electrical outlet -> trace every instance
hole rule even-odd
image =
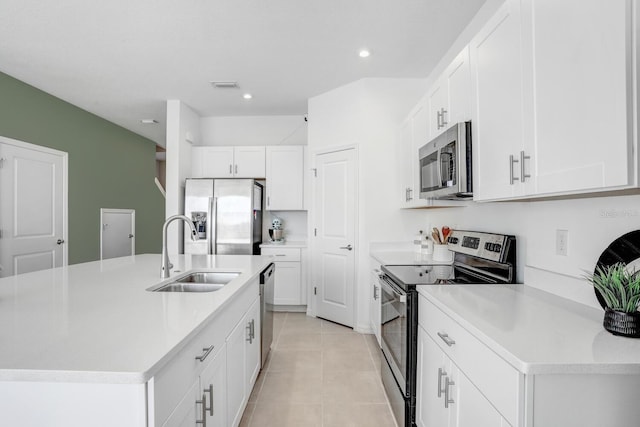
[[[556,255],[564,256],[568,256],[568,230],[556,229]]]

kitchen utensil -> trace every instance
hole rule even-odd
[[[438,244],[442,244],[442,243],[438,229],[434,227],[433,231],[431,233],[435,243]]]
[[[449,236],[451,232],[451,229],[447,226],[443,226],[442,229],[442,233],[443,243],[447,243],[448,241]]]

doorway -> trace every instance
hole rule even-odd
[[[357,250],[356,243],[357,186],[356,181],[356,148],[349,148],[315,154],[314,198],[314,279],[316,298],[316,316],[350,327],[354,327],[355,262]]]
[[[102,208],[100,211],[101,218],[100,222],[101,226],[101,232],[100,236],[101,248],[100,252],[101,260],[112,258],[135,255],[135,210],[129,209],[110,209]]]
[[[67,189],[68,153],[4,137],[0,137],[0,277],[3,277],[67,265],[68,253],[66,242],[67,238]]]

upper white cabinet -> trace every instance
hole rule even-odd
[[[437,80],[428,93],[428,139],[421,144],[423,145],[457,122],[470,120],[471,94],[470,88],[471,82],[469,59],[469,49],[467,45],[457,56]]]
[[[266,149],[266,210],[304,210],[304,196],[303,192],[304,182],[304,146],[268,146]]]
[[[631,1],[610,2],[602,0],[550,2],[541,0],[508,0],[470,43],[473,98],[474,200],[493,200],[556,194],[566,194],[622,188],[634,183],[632,154],[633,142],[633,56],[634,40]]]
[[[194,146],[192,149],[192,176],[195,178],[265,178],[265,146],[238,146],[234,147],[202,146]]]

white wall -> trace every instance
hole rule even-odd
[[[625,195],[561,200],[491,203],[471,203],[465,208],[409,210],[402,211],[403,233],[402,238],[390,239],[410,241],[419,229],[427,230],[432,226],[446,225],[457,228],[513,234],[517,237],[518,265],[518,280],[527,284],[575,301],[595,307],[599,307],[592,288],[583,278],[584,273],[592,272],[599,257],[611,242],[622,235],[640,228],[640,195]],[[556,229],[568,230],[568,256],[556,255]]]
[[[200,125],[202,138],[196,145],[226,146],[233,145],[307,145],[307,123],[302,115],[288,115],[286,116],[244,116],[222,117],[205,117],[201,119]]]
[[[393,229],[402,230],[402,213],[394,203],[389,203],[391,192],[397,188],[395,158],[395,145],[399,123],[427,89],[423,79],[364,79],[341,87],[309,100],[309,152],[312,164],[315,153],[320,150],[348,145],[356,145],[358,150],[358,238],[354,245],[356,249],[356,310],[355,329],[363,331],[369,330],[369,312],[368,308],[369,288],[369,242],[378,237],[381,230],[391,239]],[[309,227],[313,228],[313,212],[309,212]],[[312,192],[310,184],[304,191]],[[312,263],[315,254],[311,253]]]
[[[263,242],[268,242],[269,238],[268,229],[271,228],[272,221],[275,217],[280,218],[283,224],[285,241],[297,241],[295,242],[307,241],[308,224],[306,211],[265,211],[263,218]]]
[[[190,107],[178,100],[167,100],[166,176],[166,217],[184,213],[184,193],[185,179],[191,176],[191,144],[201,141],[200,126],[200,117]],[[169,227],[168,240],[168,253],[182,253],[183,242],[182,237],[182,223],[175,222]]]

